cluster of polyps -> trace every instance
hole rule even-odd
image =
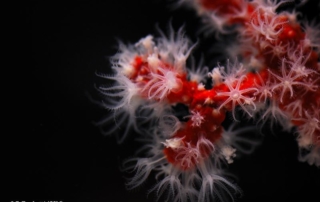
[[[143,136],[144,145],[138,153],[144,157],[130,159],[125,162],[126,168],[135,170],[136,174],[128,183],[128,188],[134,188],[142,184],[153,170],[158,172],[156,179],[160,182],[152,189],[160,196],[168,189],[167,201],[207,201],[213,198],[224,200],[232,199],[232,192],[238,188],[222,177],[221,162],[232,163],[237,151],[250,153],[252,148],[246,150],[240,147],[242,143],[254,146],[258,143],[252,139],[241,138],[240,131],[225,130],[222,126],[227,112],[231,112],[235,121],[238,121],[235,110],[240,109],[247,115],[264,123],[268,120],[279,122],[285,129],[296,127],[299,148],[310,150],[309,154],[300,156],[300,160],[320,166],[320,78],[320,66],[318,61],[320,49],[320,30],[313,24],[300,25],[296,18],[297,13],[285,11],[277,14],[276,10],[281,4],[271,0],[256,0],[252,1],[240,0],[180,0],[180,3],[185,3],[195,7],[199,13],[211,27],[221,34],[238,32],[238,39],[232,51],[226,56],[235,62],[227,61],[226,66],[216,66],[210,73],[206,67],[188,68],[186,62],[194,46],[189,39],[185,37],[182,28],[176,34],[171,28],[168,36],[161,32],[158,39],[150,35],[143,38],[134,45],[120,45],[120,52],[112,58],[114,76],[101,76],[115,81],[114,87],[100,87],[99,90],[108,97],[103,104],[106,108],[114,110],[114,116],[126,129],[119,140],[122,141],[132,127]],[[177,113],[171,107],[177,104],[182,104],[188,107],[189,114],[179,119]],[[208,88],[207,79],[211,79],[212,85]],[[102,124],[111,119],[110,117],[97,124]],[[141,129],[145,125],[150,128]]]

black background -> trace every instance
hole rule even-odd
[[[125,174],[119,171],[121,161],[132,154],[136,143],[129,138],[123,145],[117,145],[115,137],[104,137],[91,122],[100,119],[108,112],[88,101],[87,93],[99,99],[93,85],[105,82],[95,76],[95,72],[111,72],[108,58],[117,52],[117,38],[127,43],[133,43],[148,34],[156,34],[155,23],[165,31],[170,19],[175,30],[185,23],[187,35],[194,41],[202,37],[195,34],[201,24],[194,12],[183,8],[175,10],[170,6],[170,2],[146,0],[141,1],[105,0],[98,3],[93,1],[79,1],[72,3],[49,1],[30,1],[25,4],[20,21],[26,26],[19,32],[26,44],[20,47],[14,59],[22,62],[13,74],[20,78],[13,88],[9,122],[14,125],[5,136],[10,138],[9,144],[5,143],[9,148],[4,154],[8,159],[3,165],[10,170],[3,174],[10,179],[2,196],[10,200],[51,200],[96,202],[155,201],[155,196],[146,194],[152,184],[152,179],[138,190],[130,191],[125,190]],[[319,197],[320,185],[320,169],[297,161],[298,151],[293,134],[279,132],[275,135],[266,130],[264,142],[253,155],[238,159],[229,168],[239,177],[238,182],[244,193],[237,201],[241,202],[258,201],[291,201],[295,200],[316,201],[313,197]],[[207,51],[209,38],[195,49],[197,55]],[[310,18],[318,12],[314,3],[305,8]]]

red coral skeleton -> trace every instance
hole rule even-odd
[[[104,77],[117,81],[114,87],[100,89],[103,94],[108,96],[106,108],[114,110],[116,114],[128,113],[132,119],[144,113],[156,127],[142,135],[145,137],[144,157],[127,160],[125,164],[135,163],[135,166],[127,166],[128,170],[133,169],[137,173],[128,183],[128,188],[134,188],[142,184],[152,170],[158,171],[157,178],[160,182],[153,190],[161,197],[168,185],[167,201],[207,201],[213,199],[228,200],[233,198],[233,192],[239,189],[225,178],[221,169],[221,162],[232,163],[237,151],[237,145],[229,141],[231,132],[227,133],[222,124],[226,117],[226,113],[231,112],[234,120],[238,122],[237,113],[239,109],[251,118],[261,114],[259,119],[265,123],[267,119],[275,119],[286,128],[296,127],[298,135],[297,139],[300,149],[309,149],[310,154],[298,159],[320,167],[320,97],[319,32],[316,26],[307,24],[305,28],[297,21],[295,13],[275,11],[283,4],[290,1],[252,0],[180,0],[180,2],[194,7],[206,22],[211,21],[210,26],[220,34],[235,32],[239,35],[237,52],[235,54],[242,60],[232,62],[228,60],[226,66],[218,66],[208,73],[206,67],[202,67],[205,71],[187,69],[187,60],[194,46],[181,29],[176,34],[171,27],[168,37],[162,33],[159,39],[149,35],[133,45],[126,46],[121,45],[120,52],[113,57],[113,68],[116,75]],[[177,104],[182,104],[188,107],[189,115],[183,117],[183,121],[178,119],[170,109]],[[206,88],[206,77],[212,80],[212,87]],[[132,125],[137,129],[139,124],[130,120],[128,127]],[[219,194],[219,190],[225,190],[226,195]],[[120,96],[120,101],[110,99]]]

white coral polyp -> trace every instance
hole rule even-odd
[[[142,91],[147,92],[148,98],[149,100],[156,99],[163,100],[171,91],[174,92],[179,92],[181,89],[183,84],[181,80],[177,77],[177,73],[171,70],[159,67],[159,69],[158,67],[159,72],[153,73],[151,73],[152,78],[145,86]]]
[[[229,164],[233,163],[234,160],[232,159],[237,156],[236,155],[235,153],[236,151],[237,150],[229,146],[226,146],[222,148],[221,151],[223,156],[224,156],[228,163]]]
[[[256,107],[256,106],[254,102],[254,98],[251,97],[245,94],[250,93],[258,92],[258,88],[254,88],[240,89],[240,85],[242,82],[246,77],[247,76],[243,75],[236,82],[235,87],[229,82],[225,82],[228,88],[229,88],[229,92],[220,92],[219,91],[218,96],[223,97],[227,97],[227,99],[220,105],[219,110],[224,107],[230,103],[232,104],[232,112],[234,120],[237,120],[235,116],[235,108],[237,104],[240,105],[243,110],[252,118],[252,114],[246,109],[245,105],[251,105],[255,111]]]
[[[164,143],[163,141],[164,146],[167,148],[177,149],[182,147],[183,145],[182,139],[184,138],[172,138],[170,139],[166,139]]]
[[[276,14],[275,16],[269,15],[265,12],[266,13],[261,14],[259,9],[257,9],[257,19],[251,21],[251,26],[253,29],[252,37],[257,41],[259,40],[260,36],[260,35],[264,36],[267,40],[272,41],[276,40],[278,36],[282,31],[283,27],[282,29],[283,24],[287,23],[287,21],[279,21],[279,18]]]
[[[145,37],[139,40],[140,41],[136,43],[135,46],[138,47],[142,47],[149,52],[152,52],[154,47],[154,45],[153,36],[149,35]]]
[[[193,110],[192,112],[191,110],[191,115],[186,116],[185,118],[190,118],[192,122],[192,126],[195,127],[200,127],[200,126],[204,121],[205,117],[204,119],[204,115],[203,117],[200,112]]]

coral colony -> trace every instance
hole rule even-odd
[[[111,87],[98,87],[99,91],[106,97],[102,105],[112,111],[111,115],[97,124],[102,125],[110,121],[116,121],[115,127],[105,132],[114,134],[119,127],[125,129],[116,135],[120,144],[133,129],[139,134],[136,138],[143,143],[136,156],[124,162],[125,170],[134,171],[135,175],[127,181],[127,188],[132,189],[142,185],[152,174],[158,182],[151,190],[163,201],[232,201],[239,191],[238,187],[226,178],[222,165],[232,163],[237,152],[250,153],[249,149],[241,147],[243,143],[255,146],[257,142],[239,134],[248,132],[249,128],[234,130],[235,124],[225,127],[223,123],[228,115],[233,118],[234,123],[240,122],[240,119],[254,119],[258,125],[279,124],[285,129],[295,128],[294,132],[300,151],[299,160],[320,167],[320,65],[319,61],[320,47],[320,26],[313,22],[298,22],[297,17],[298,13],[294,11],[278,11],[284,5],[295,5],[292,1],[256,0],[179,0],[176,5],[193,7],[204,20],[213,35],[219,36],[238,35],[233,44],[229,44],[225,54],[225,64],[219,63],[209,71],[207,67],[188,65],[187,60],[196,44],[191,42],[185,35],[182,28],[176,31],[171,26],[168,35],[160,31],[160,37],[148,35],[132,45],[120,44],[119,51],[111,60],[114,75],[98,75],[115,82]],[[187,108],[188,113],[184,115],[174,108],[179,105]]]

